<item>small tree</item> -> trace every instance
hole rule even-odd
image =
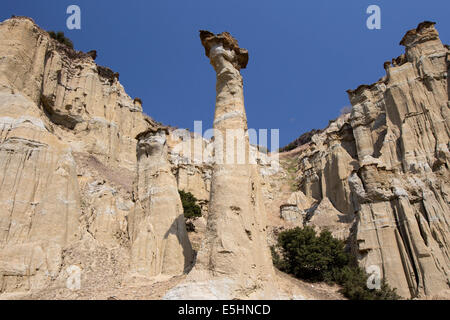
[[[188,192],[184,192],[183,190],[179,190],[180,197],[182,202],[184,213],[185,218],[192,218],[201,217],[201,210],[200,206],[197,205],[197,201],[198,201],[192,193]]]
[[[56,33],[53,31],[48,31],[48,35],[49,34],[51,38],[56,40],[60,43],[65,45],[72,49],[73,49],[73,42],[63,34],[65,33],[61,31],[59,31]]]
[[[356,265],[351,266],[347,266],[335,273],[335,282],[342,286],[341,293],[348,298],[352,300],[395,300],[400,299],[395,289],[391,289],[387,283],[383,280],[381,284],[381,288],[379,290],[373,289],[368,289],[367,284],[368,276],[365,271]]]
[[[299,278],[312,281],[332,281],[334,270],[341,268],[348,264],[349,260],[347,255],[344,250],[345,244],[341,241],[332,237],[331,232],[324,231],[317,237],[316,232],[312,227],[306,227],[302,229],[297,228],[283,232],[279,237],[279,244],[283,250],[283,255],[285,259],[285,264],[288,272]]]

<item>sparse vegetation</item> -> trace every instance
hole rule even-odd
[[[56,32],[56,33],[53,31],[48,31],[48,35],[49,34],[51,38],[56,40],[60,43],[65,45],[73,49],[73,42],[63,34],[65,33],[61,31]]]
[[[287,152],[292,150],[296,148],[297,148],[298,145],[294,142],[291,143],[284,147],[279,149],[280,154],[282,152]]]
[[[322,231],[318,236],[315,230],[309,226],[304,228],[297,228],[282,232],[278,238],[278,248],[271,247],[273,261],[275,267],[300,279],[313,282],[324,281],[328,283],[336,283],[342,286],[341,293],[346,297],[353,300],[395,300],[400,298],[393,289],[383,282],[380,290],[372,290],[367,287],[367,283],[368,275],[357,264],[351,256],[345,249],[345,245],[343,241],[334,238],[329,231]]]
[[[198,201],[192,193],[183,191],[184,190],[179,190],[180,197],[183,205],[184,213],[185,218],[194,218],[201,217],[201,209],[199,205],[197,205],[197,201]]]
[[[282,159],[280,159],[280,163],[285,170],[287,174],[286,179],[286,184],[290,186],[290,191],[295,192],[299,190],[299,188],[296,177],[297,177],[298,165],[298,157],[294,156],[295,157],[290,157]]]
[[[314,129],[310,131],[303,134],[295,140],[286,146],[279,149],[279,152],[287,152],[292,150],[300,146],[310,143],[313,136],[322,132],[322,130],[320,130]]]

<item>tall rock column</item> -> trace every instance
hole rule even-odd
[[[176,180],[171,171],[167,156],[166,130],[161,129],[149,130],[138,135],[137,155],[138,159],[137,180],[134,191],[136,204],[134,212],[130,216],[130,237],[132,242],[131,255],[131,270],[138,274],[146,276],[156,276],[160,274],[171,275],[181,274],[191,265],[193,258],[192,248],[188,238],[184,220],[182,204],[178,192]]]
[[[274,272],[266,240],[266,232],[265,213],[260,193],[260,184],[256,164],[251,164],[250,157],[246,115],[244,106],[243,85],[240,69],[246,67],[248,60],[248,51],[239,47],[237,41],[227,32],[218,35],[205,31],[200,31],[200,37],[208,57],[217,74],[216,89],[217,93],[214,126],[215,163],[213,169],[207,230],[203,244],[198,254],[196,263],[186,282],[173,289],[165,297],[169,299],[215,299],[238,299],[273,297],[272,281]]]

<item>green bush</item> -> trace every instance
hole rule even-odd
[[[54,31],[48,31],[48,33],[52,39],[54,39],[63,44],[73,49],[73,43],[69,38],[65,37],[64,32],[60,31],[59,30],[56,34]]]
[[[277,250],[274,246],[271,246],[270,248],[272,257],[273,265],[278,269],[282,271],[287,272],[286,269],[287,269],[286,266],[285,261],[280,255]]]
[[[289,273],[300,279],[313,282],[324,281],[328,283],[336,283],[342,286],[341,293],[348,298],[354,300],[394,300],[399,298],[395,291],[389,288],[387,284],[383,282],[380,290],[372,290],[367,288],[367,283],[368,275],[355,263],[350,254],[345,251],[345,242],[334,238],[329,231],[322,231],[318,236],[313,228],[309,227],[302,228],[297,228],[282,232],[278,238],[278,248],[271,247],[273,261],[275,266],[282,271]]]
[[[318,236],[313,228],[309,227],[303,229],[297,228],[283,232],[279,237],[279,244],[283,250],[283,255],[288,273],[290,273],[299,278],[312,281],[331,281],[333,277],[333,273],[335,269],[342,268],[349,263],[349,258],[344,249],[345,245],[342,241],[333,238],[330,232],[324,231]]]
[[[192,193],[179,190],[180,197],[182,202],[184,213],[185,218],[190,218],[201,217],[201,210],[200,206],[197,205],[197,201],[198,201]]]
[[[357,266],[347,266],[337,272],[335,276],[335,282],[342,286],[341,293],[348,298],[352,300],[396,300],[401,298],[397,294],[395,289],[391,289],[385,281],[383,280],[381,284],[381,288],[378,290],[373,289],[373,290],[367,288],[368,275],[364,270]]]

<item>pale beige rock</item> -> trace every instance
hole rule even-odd
[[[59,272],[62,248],[79,237],[80,197],[76,173],[76,165],[69,146],[57,139],[40,119],[40,115],[33,102],[19,93],[11,94],[11,89],[2,87],[0,93],[0,172],[1,176],[0,199],[0,291],[24,291],[34,289],[45,285]]]
[[[256,165],[249,162],[249,144],[243,94],[243,83],[239,68],[245,68],[248,58],[247,51],[238,47],[237,41],[227,33],[216,35],[206,31],[201,31],[200,36],[208,56],[217,74],[217,93],[214,126],[214,144],[215,162],[212,170],[211,189],[207,228],[205,238],[198,254],[196,263],[185,283],[178,286],[167,293],[166,299],[229,299],[238,298],[245,299],[269,297],[276,294],[271,280],[275,276],[266,240],[265,210],[262,204],[259,175]],[[239,142],[227,148],[230,139],[242,142],[242,150],[239,149]],[[230,130],[234,130],[235,138],[229,137]],[[241,163],[239,155],[244,156]]]
[[[292,193],[285,203],[280,206],[280,217],[284,220],[288,222],[293,223],[296,225],[303,226],[306,217],[313,204],[316,202],[311,198],[304,195],[303,191],[298,191]]]
[[[321,228],[325,226],[345,235],[352,231],[350,242],[362,266],[366,268],[378,266],[386,280],[403,297],[431,298],[448,296],[450,279],[449,239],[449,195],[448,191],[449,171],[449,93],[448,89],[449,53],[448,46],[442,45],[432,22],[423,22],[415,29],[408,32],[401,43],[407,48],[405,54],[385,64],[386,75],[376,83],[348,91],[353,108],[351,114],[342,115],[321,132],[314,135],[308,144],[300,147],[293,155],[298,158],[297,182],[303,192],[317,200],[324,209],[313,213],[308,224]],[[342,228],[341,220],[348,224],[348,228]]]
[[[212,149],[211,142],[206,140],[202,136],[195,135],[186,130],[182,130],[178,129],[170,132],[167,143],[169,148],[169,160],[173,171],[177,179],[178,188],[186,192],[191,192],[198,200],[206,202],[209,201],[212,157],[211,153]]]
[[[328,198],[323,198],[317,206],[318,207],[314,208],[307,218],[309,220],[304,224],[313,226],[316,231],[319,232],[326,230],[330,231],[333,236],[338,239],[345,240],[349,237],[351,224],[352,221],[348,219],[348,217],[337,210],[333,205]]]
[[[129,225],[131,244],[131,265],[132,271],[146,276],[156,276],[161,274],[172,275],[178,275],[184,273],[191,265],[193,261],[193,252],[187,235],[182,206],[175,178],[172,173],[167,153],[166,130],[160,129],[155,132],[151,130],[140,134],[137,149],[138,158],[137,173],[137,181],[135,189],[136,205],[134,210],[129,217]]]
[[[448,298],[450,290],[449,231],[449,129],[450,125],[448,72],[450,63],[449,47],[442,44],[432,23],[424,22],[404,36],[405,54],[385,64],[386,76],[375,83],[349,92],[353,111],[331,122],[326,129],[313,135],[310,142],[282,156],[280,168],[276,158],[248,147],[247,127],[240,70],[247,65],[248,55],[229,34],[202,34],[206,52],[217,72],[217,100],[214,128],[223,133],[227,129],[240,129],[236,137],[244,142],[244,163],[239,165],[214,163],[221,154],[217,138],[212,142],[186,132],[193,140],[181,138],[171,128],[165,144],[157,123],[142,113],[142,101],[128,96],[119,82],[117,73],[95,64],[91,55],[71,50],[53,40],[29,18],[16,17],[0,23],[0,231],[0,295],[61,298],[102,297],[120,287],[122,297],[135,296],[136,282],[164,283],[165,291],[179,281],[167,281],[168,276],[182,274],[190,263],[192,252],[187,238],[177,189],[192,192],[199,200],[204,216],[196,221],[196,241],[206,240],[200,250],[195,270],[180,284],[167,293],[166,298],[310,298],[308,290],[286,290],[288,278],[281,282],[273,273],[267,242],[275,242],[266,232],[295,226],[310,225],[319,230],[326,228],[341,239],[350,234],[350,244],[362,267],[378,266],[386,280],[404,297],[431,298]],[[66,288],[67,270],[78,266],[82,273],[81,295]],[[247,162],[251,155],[257,158],[258,166]],[[199,157],[193,150],[199,146],[204,150]],[[135,137],[144,132],[140,145]],[[265,219],[264,209],[269,209],[269,219]]]
[[[139,180],[137,173],[136,137],[139,133],[158,126],[153,120],[142,113],[142,100],[129,98],[118,80],[118,75],[109,69],[95,64],[90,55],[72,50],[53,40],[29,18],[16,17],[0,23],[0,161],[2,188],[0,199],[4,204],[0,210],[0,292],[21,292],[37,290],[53,285],[65,285],[67,262],[92,270],[88,264],[93,262],[93,257],[86,252],[120,252],[121,259],[128,265],[131,253],[128,220],[130,213],[135,211],[132,192],[133,182]],[[166,221],[174,225],[166,241],[162,241],[163,227],[155,231],[153,245],[164,273],[182,273],[186,263],[176,247],[170,255],[178,236],[184,241],[187,260],[192,258],[182,215],[181,204],[177,203],[174,214],[168,215]],[[140,267],[131,263],[126,269],[122,266],[119,271],[112,269],[115,264],[113,255],[105,255],[103,275],[113,272],[116,279]],[[97,273],[82,271],[86,283],[95,283]],[[174,190],[170,196],[179,201],[176,182],[173,177],[167,181]],[[71,250],[81,241],[90,245],[88,250]]]

